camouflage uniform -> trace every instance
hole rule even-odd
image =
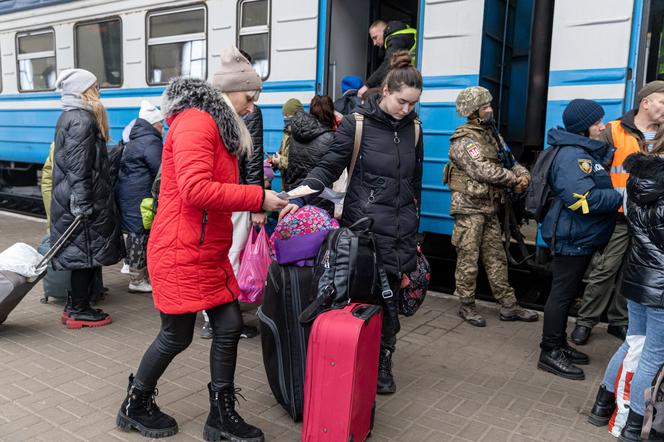
[[[455,294],[459,297],[461,304],[474,309],[476,282],[480,257],[484,264],[493,294],[503,307],[516,307],[515,292],[509,284],[507,277],[507,260],[501,236],[501,228],[497,214],[506,197],[505,191],[517,185],[517,177],[524,175],[530,178],[528,172],[524,167],[517,164],[511,170],[504,168],[499,159],[499,150],[505,146],[499,146],[489,127],[469,118],[468,122],[458,127],[452,136],[449,154],[450,162],[445,169],[444,180],[452,191],[450,213],[455,219],[452,243],[457,248],[457,262],[455,274],[456,284]],[[473,87],[462,92],[457,100],[457,109],[462,116],[467,117],[477,111],[480,106],[491,101],[490,93],[483,88]]]

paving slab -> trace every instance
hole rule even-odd
[[[373,441],[613,441],[607,431],[585,423],[606,363],[620,343],[599,326],[584,349],[592,357],[585,381],[568,381],[536,370],[541,323],[507,323],[499,321],[495,304],[480,303],[480,312],[487,317],[487,328],[473,328],[456,317],[457,302],[448,296],[433,293],[415,316],[403,319],[394,360],[394,371],[398,389],[396,395],[379,397]],[[0,441],[145,441],[136,433],[125,433],[115,428],[114,419],[127,387],[127,376],[136,369],[142,355],[159,331],[159,316],[149,295],[127,293],[128,278],[114,266],[104,269],[104,282],[110,293],[100,306],[113,316],[113,324],[96,329],[68,330],[58,320],[63,305],[55,300],[43,305],[41,283],[31,292],[0,327]],[[180,433],[168,441],[202,440],[202,426],[207,414],[207,390],[210,341],[199,339],[197,334],[193,344],[173,361],[160,382],[159,405],[179,420]],[[260,338],[240,341],[236,383],[248,401],[240,401],[240,413],[250,422],[264,429],[267,441],[298,441],[302,425],[293,423],[271,395],[263,369]],[[45,232],[45,222],[0,212],[0,251],[18,241],[36,246]],[[257,322],[251,311],[244,316],[251,325]]]

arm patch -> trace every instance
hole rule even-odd
[[[464,147],[469,156],[473,159],[476,160],[480,157],[480,149],[478,145],[471,141],[469,141],[465,143]]]

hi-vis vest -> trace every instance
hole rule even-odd
[[[387,35],[385,39],[384,44],[385,49],[387,49],[388,40],[393,36],[402,35],[412,35],[413,39],[413,45],[409,48],[409,52],[411,56],[411,62],[413,66],[416,66],[416,56],[415,52],[417,45],[417,30],[407,25],[406,24],[406,28],[398,31],[393,32]]]
[[[640,148],[638,140],[624,129],[620,121],[617,120],[610,123],[613,143],[616,148],[611,166],[610,174],[613,187],[625,198],[627,181],[630,175],[623,169],[624,160],[633,153],[639,152]],[[622,213],[623,209],[621,205],[618,212]]]

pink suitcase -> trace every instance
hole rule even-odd
[[[379,306],[363,304],[350,304],[344,308],[327,311],[316,318],[310,334],[306,368],[304,408],[302,442],[341,441],[363,442],[369,435],[373,424],[382,319],[382,310]]]

